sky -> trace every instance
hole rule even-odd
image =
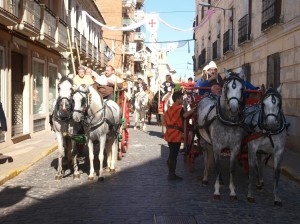
[[[151,12],[159,13],[159,17],[170,25],[180,29],[186,30],[187,29],[192,28],[195,15],[195,0],[145,0],[144,4],[144,8],[145,13],[153,13]],[[192,57],[194,54],[194,41],[189,41],[190,53],[188,53],[188,43],[183,47],[177,49],[168,53],[168,63],[170,67],[176,71],[175,77],[179,78],[186,79],[190,77],[194,77],[193,70],[193,62]],[[191,31],[187,32],[179,31],[173,29],[161,23],[159,25],[157,37],[158,41],[173,41],[182,40],[193,39],[193,32]],[[167,46],[164,43],[163,46]]]

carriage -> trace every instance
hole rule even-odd
[[[197,123],[197,115],[195,111],[190,119],[184,121],[184,147],[183,151],[186,156],[188,167],[190,172],[193,172],[195,159],[199,156],[203,155],[203,147],[201,147],[201,137],[200,139]],[[205,97],[198,94],[197,91],[210,91],[211,87],[195,87],[195,83],[180,83],[181,88],[186,91],[186,96],[184,102],[184,109],[186,110],[196,107],[201,100]],[[243,138],[241,145],[241,152],[239,153],[237,158],[239,162],[239,164],[243,166],[245,174],[248,175],[249,168],[248,161],[247,142],[252,140],[257,136],[253,135]],[[245,102],[246,106],[254,105],[259,103],[263,93],[261,90],[244,90],[244,94],[245,93],[249,94],[249,97],[245,98]],[[230,151],[225,148],[222,152],[222,156],[226,157],[230,156]]]
[[[128,151],[129,141],[129,135],[130,115],[130,105],[128,97],[126,96],[125,92],[127,88],[126,82],[124,82],[123,87],[125,88],[117,90],[115,96],[115,100],[121,109],[122,113],[122,123],[120,131],[119,139],[120,145],[119,143],[118,159],[121,160],[122,158],[123,153],[125,153]]]

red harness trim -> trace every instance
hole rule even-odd
[[[242,144],[247,144],[247,142],[249,142],[253,140],[257,139],[263,136],[263,133],[261,132],[257,132],[255,133],[250,135],[244,138],[243,137]]]

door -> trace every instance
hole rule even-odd
[[[23,90],[24,86],[23,81],[23,57],[22,55],[12,51],[11,60],[12,77],[11,81],[12,87],[11,86],[12,106],[12,137],[17,136],[23,134]]]

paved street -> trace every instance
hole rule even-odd
[[[166,160],[168,153],[166,143],[161,137],[161,127],[148,124],[146,132],[130,130],[130,145],[129,150],[122,160],[117,163],[117,172],[111,175],[106,173],[105,182],[87,181],[88,166],[84,164],[79,166],[82,172],[80,180],[74,181],[68,170],[62,181],[55,181],[57,158],[57,151],[51,154],[0,187],[0,223],[126,223],[130,224],[135,223],[229,223],[299,223],[300,215],[298,211],[300,206],[299,194],[300,186],[282,175],[279,185],[281,198],[283,202],[283,208],[273,208],[272,177],[272,171],[269,167],[265,171],[265,187],[263,192],[255,192],[256,204],[249,204],[246,199],[247,191],[247,178],[244,174],[242,168],[238,166],[236,182],[238,201],[233,203],[229,199],[229,190],[226,185],[221,188],[222,197],[220,201],[212,200],[214,175],[211,173],[208,186],[202,186],[199,177],[202,172],[202,158],[197,158],[195,162],[195,169],[194,173],[190,173],[180,154],[178,164],[177,173],[185,179],[181,182],[167,182],[167,175]],[[228,160],[222,162],[228,171]],[[228,179],[226,175],[224,184],[228,185]]]

